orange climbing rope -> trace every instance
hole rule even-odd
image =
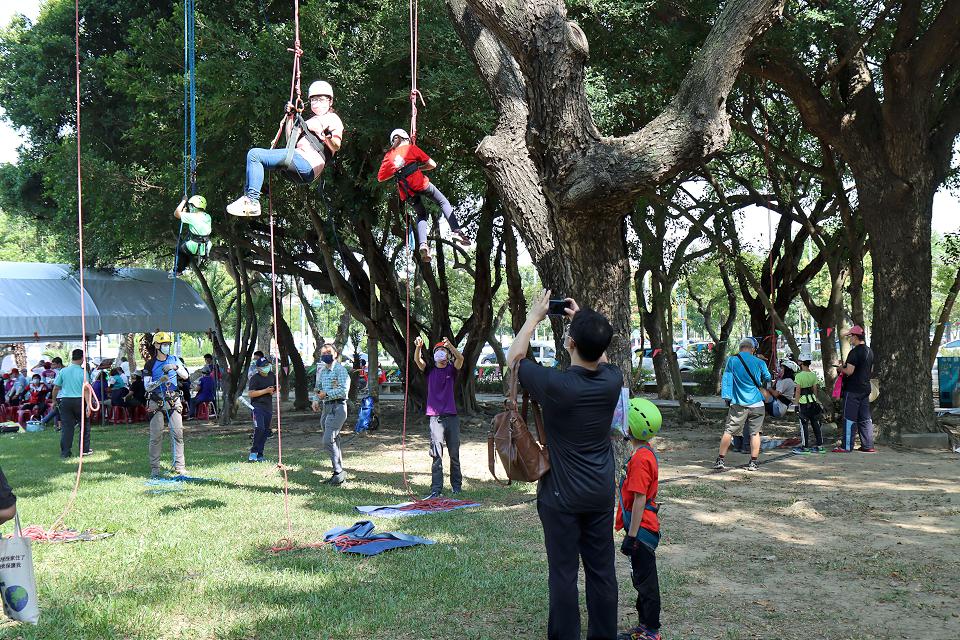
[[[80,454],[73,488],[70,496],[62,512],[47,531],[35,526],[26,527],[37,540],[50,541],[65,537],[66,533],[62,532],[65,519],[73,508],[78,494],[83,465],[85,433],[87,428],[86,411],[88,400],[91,411],[100,411],[100,405],[86,376],[86,343],[87,337],[85,317],[84,252],[82,202],[81,142],[80,133],[81,114],[80,97],[79,17],[79,0],[75,0],[75,57],[77,160],[77,195],[79,273],[81,329],[84,359],[84,381],[81,394],[81,407],[79,436]]]

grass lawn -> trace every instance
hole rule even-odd
[[[464,430],[465,495],[483,502],[483,508],[401,519],[375,519],[378,530],[396,530],[437,540],[437,545],[400,550],[367,559],[323,548],[275,555],[264,550],[286,534],[280,476],[272,464],[245,463],[248,430],[188,425],[186,452],[189,473],[212,480],[163,494],[144,484],[148,470],[146,425],[94,428],[92,456],[85,462],[79,500],[67,523],[71,528],[107,530],[116,534],[107,540],[66,545],[35,544],[34,551],[42,613],[40,626],[0,624],[0,637],[32,639],[257,639],[431,638],[506,639],[546,637],[546,558],[530,485],[500,488],[487,478],[485,426],[470,424]],[[960,499],[955,458],[887,451],[874,456],[809,456],[777,462],[750,476],[740,471],[663,485],[665,538],[659,552],[665,638],[959,638]],[[400,470],[399,434],[391,417],[382,431],[353,441],[344,448],[349,484],[339,489],[321,485],[330,469],[312,418],[285,416],[285,461],[291,468],[291,508],[296,539],[319,542],[325,530],[360,520],[353,506],[404,501]],[[72,487],[75,462],[58,459],[58,433],[0,435],[0,463],[17,493],[23,523],[48,525],[59,515]],[[663,478],[699,472],[712,460],[718,433],[713,429],[666,432],[659,441]],[[413,425],[406,462],[417,491],[425,494],[430,476],[425,425]],[[618,556],[622,624],[631,624],[632,592],[626,559]],[[269,440],[266,454],[276,460],[276,439]]]

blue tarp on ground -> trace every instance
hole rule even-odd
[[[329,530],[324,535],[324,541],[330,542],[334,539],[342,536],[352,542],[348,545],[340,545],[336,542],[331,542],[338,551],[369,556],[376,555],[392,549],[421,545],[433,545],[435,541],[415,536],[393,532],[373,533],[375,526],[371,521],[360,521],[349,527],[340,527]],[[353,540],[363,544],[352,544]]]

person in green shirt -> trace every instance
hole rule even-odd
[[[186,228],[178,248],[176,271],[177,275],[181,274],[194,259],[208,256],[212,245],[209,237],[212,231],[212,222],[211,217],[206,211],[206,198],[200,195],[195,195],[190,198],[182,200],[175,211],[174,216],[182,221]]]
[[[793,453],[819,453],[823,451],[823,441],[820,417],[823,410],[816,397],[819,385],[819,380],[816,374],[811,371],[811,359],[800,361],[801,371],[795,375],[796,386],[794,400],[797,405],[801,425],[800,432],[800,446],[793,449]],[[811,426],[816,440],[816,445],[811,447],[809,443],[808,430]]]
[[[69,458],[72,454],[72,446],[76,426],[81,423],[81,415],[84,410],[82,398],[86,379],[84,368],[84,353],[82,349],[73,349],[71,356],[72,361],[70,365],[60,370],[55,378],[52,396],[61,417],[61,458]],[[90,432],[90,424],[84,424],[82,429],[81,448],[81,455],[92,454]]]

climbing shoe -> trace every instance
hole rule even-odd
[[[464,234],[462,230],[457,229],[451,231],[451,237],[455,240],[461,245],[465,247],[469,247],[473,242]]]
[[[431,262],[431,256],[429,247],[425,242],[419,246],[419,251],[421,258],[423,262],[427,263]]]
[[[261,215],[261,206],[259,202],[246,196],[242,196],[232,203],[227,206],[227,212],[231,215],[242,217],[255,217]]]

